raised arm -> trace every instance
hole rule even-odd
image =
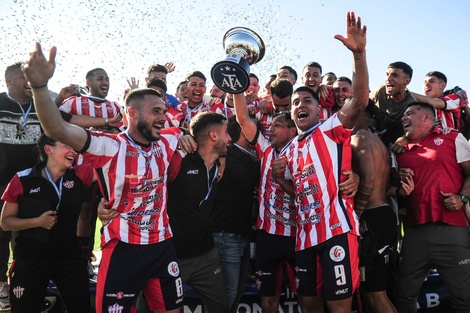
[[[353,58],[353,71],[352,92],[352,96],[351,100],[347,102],[339,112],[339,118],[344,126],[348,128],[354,127],[357,119],[361,111],[367,106],[369,98],[369,81],[366,57],[366,33],[367,27],[362,25],[360,16],[356,18],[354,12],[347,12],[347,24],[346,37],[339,35],[335,35],[334,38],[339,40],[352,52]]]
[[[48,80],[52,77],[55,69],[56,46],[51,48],[50,53],[49,60],[45,59],[40,43],[36,43],[36,50],[30,54],[30,58],[24,67],[24,73],[30,84],[32,89],[36,111],[42,126],[47,135],[71,147],[76,150],[81,150],[85,144],[87,138],[87,134],[85,130],[77,126],[65,122],[62,118],[57,107],[50,97],[47,85]]]
[[[245,96],[242,92],[239,94],[233,94],[234,100],[234,104],[236,115],[237,122],[239,123],[246,138],[250,143],[255,139],[257,131],[257,127],[254,121],[250,118]]]
[[[432,106],[436,109],[446,109],[446,101],[442,99],[430,97],[431,96],[422,95],[417,93],[411,92],[410,93],[416,100],[417,101],[426,103]]]

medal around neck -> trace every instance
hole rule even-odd
[[[223,43],[226,55],[225,60],[216,63],[211,70],[211,76],[215,85],[222,90],[229,93],[236,94],[244,92],[249,86],[250,82],[248,74],[250,73],[250,66],[258,62],[264,57],[265,51],[265,46],[263,41],[259,35],[250,29],[242,27],[235,27],[226,32],[223,39]]]

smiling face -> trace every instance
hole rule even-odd
[[[338,80],[333,83],[333,89],[335,97],[336,102],[339,107],[343,107],[343,106],[348,98],[352,97],[352,86],[346,81],[338,81]]]
[[[322,81],[321,71],[318,67],[314,67],[308,66],[310,67],[306,67],[303,71],[302,80],[303,85],[312,89],[313,91],[318,92],[319,87]]]
[[[152,141],[158,141],[160,138],[160,134],[161,130],[164,126],[165,120],[166,107],[164,101],[159,97],[155,95],[145,95],[143,100],[140,104],[134,105],[128,108],[129,130],[130,135],[136,140],[141,143],[146,144],[150,143]]]
[[[405,135],[410,142],[419,142],[423,137],[427,135],[434,126],[434,118],[433,109],[429,107],[423,107],[419,105],[413,105],[408,107],[403,116],[401,120]]]
[[[89,87],[90,93],[93,96],[97,97],[104,98],[108,95],[110,83],[109,82],[109,78],[107,74],[104,70],[96,70],[93,74],[95,75],[86,81],[87,86]]]
[[[294,92],[292,99],[291,116],[295,123],[299,132],[299,133],[307,130],[319,122],[318,116],[319,112],[319,106],[318,102],[309,92],[305,91],[300,91],[295,93]]]
[[[203,97],[206,91],[206,83],[202,78],[194,76],[191,76],[187,84],[188,106],[190,107],[194,107],[201,103],[203,101]]]
[[[8,92],[14,99],[18,101],[22,104],[26,104],[31,100],[32,96],[32,91],[27,80],[26,79],[23,72],[19,68],[15,70],[7,77],[6,76],[6,81]]]
[[[70,147],[60,142],[56,142],[55,145],[45,145],[44,148],[45,151],[48,155],[47,165],[50,166],[59,167],[62,171],[72,167],[77,153]]]
[[[217,141],[214,147],[215,152],[220,156],[218,157],[225,157],[227,154],[227,145],[231,142],[231,138],[229,134],[228,135],[227,123],[223,123],[223,125],[215,131],[217,135]]]
[[[441,80],[435,76],[426,76],[424,82],[424,87],[423,85],[425,95],[435,98],[437,98],[442,97],[446,84],[443,80]]]

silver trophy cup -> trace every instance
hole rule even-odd
[[[218,62],[212,67],[211,76],[214,83],[217,87],[229,93],[235,94],[244,92],[249,86],[250,82],[248,74],[250,73],[250,66],[260,61],[264,56],[265,50],[265,46],[263,41],[257,33],[245,27],[235,27],[226,32],[223,39],[224,50],[227,55],[225,60]]]

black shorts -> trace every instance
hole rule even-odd
[[[15,259],[10,269],[10,301],[12,313],[21,312],[39,312],[44,302],[49,282],[51,279],[56,285],[66,306],[67,312],[75,313],[90,312],[90,306],[89,278],[87,270],[87,261],[81,253],[75,257],[47,258],[37,258]]]
[[[390,268],[396,266],[394,258],[396,251],[398,236],[397,218],[395,213],[389,205],[384,205],[379,207],[367,210],[362,213],[360,220],[360,226],[362,234],[362,238],[360,248],[360,260],[361,288],[370,292],[383,291],[387,289],[387,279],[395,280],[397,278],[396,269]]]
[[[108,312],[112,310],[126,312],[130,311],[140,290],[143,290],[150,309],[154,311],[165,311],[177,309],[182,306],[183,296],[183,286],[172,238],[162,242],[148,245],[134,245],[115,240],[110,241],[103,247],[96,292],[96,313]]]
[[[284,280],[284,272],[286,273],[290,283],[290,287],[294,293],[296,291],[294,270],[295,266],[295,237],[290,237],[270,234],[261,229],[257,234],[256,247],[255,269],[257,276],[257,288],[260,296],[276,296],[281,294],[282,290],[282,284]]]
[[[302,250],[296,252],[296,265],[298,285],[297,292],[298,296],[321,296],[328,301],[341,300],[349,298],[359,286],[359,272],[358,268],[359,258],[359,237],[351,233],[345,233],[333,237],[318,245]]]

